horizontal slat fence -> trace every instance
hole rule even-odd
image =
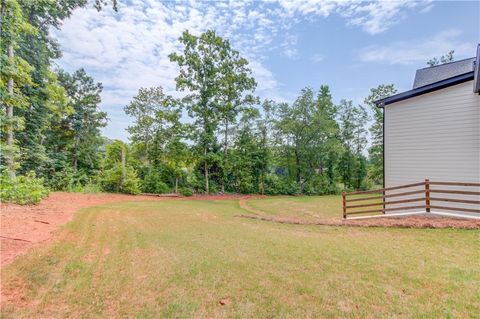
[[[376,214],[378,215],[390,212],[406,211],[414,209],[429,212],[433,209],[439,211],[443,210],[466,213],[480,214],[480,183],[462,182],[437,182],[426,179],[425,181],[411,184],[373,190],[342,193],[343,215],[344,219],[352,215]],[[409,205],[397,207],[387,207],[392,205],[407,204]],[[455,205],[461,203],[461,207]]]

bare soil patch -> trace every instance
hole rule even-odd
[[[291,217],[270,215],[266,215],[261,211],[255,209],[249,206],[246,199],[241,199],[239,202],[240,207],[250,212],[252,214],[244,214],[236,215],[236,217],[246,218],[288,224],[311,225],[346,226],[367,227],[386,227],[409,228],[446,228],[469,229],[480,229],[480,220],[444,217],[436,215],[423,215],[400,217],[387,217],[367,219],[358,220],[328,219],[306,220],[299,217]]]
[[[44,243],[51,239],[60,225],[64,224],[72,219],[74,213],[79,209],[91,206],[114,202],[139,201],[180,200],[219,200],[248,199],[254,197],[247,195],[226,194],[224,195],[199,195],[188,197],[162,197],[141,195],[109,194],[105,193],[93,194],[54,192],[47,198],[37,205],[20,205],[5,203],[0,203],[0,265],[3,266],[15,259],[16,257],[25,253],[40,243]]]

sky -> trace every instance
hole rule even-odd
[[[230,40],[232,46],[248,59],[253,73],[258,83],[256,95],[280,102],[293,102],[302,88],[307,86],[317,89],[323,84],[329,84],[335,103],[345,98],[361,104],[371,88],[381,84],[393,83],[400,92],[411,89],[416,68],[425,67],[428,60],[455,49],[455,60],[475,56],[476,44],[480,42],[480,3],[476,1],[390,1],[374,2],[343,0],[249,1],[193,1],[119,0],[118,13],[108,7],[98,12],[91,5],[74,11],[58,30],[53,30],[53,35],[60,44],[64,56],[54,62],[69,73],[83,67],[95,80],[103,83],[101,109],[108,113],[109,123],[102,133],[109,138],[128,141],[126,129],[132,122],[122,109],[142,87],[162,86],[167,93],[176,96],[174,80],[178,73],[176,65],[169,61],[168,54],[182,51],[178,39],[185,29],[197,35],[206,30],[213,29],[221,36]]]

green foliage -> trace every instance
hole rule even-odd
[[[383,185],[383,109],[376,106],[374,102],[378,100],[394,94],[397,92],[393,84],[387,85],[380,85],[370,90],[370,94],[364,101],[365,104],[370,107],[373,114],[373,123],[369,130],[371,135],[371,145],[369,149],[369,158],[370,164],[368,170],[368,175],[370,180],[379,185]]]
[[[140,194],[140,181],[132,167],[127,167],[125,170],[125,174],[123,178],[123,170],[121,164],[118,164],[113,167],[103,172],[100,181],[101,186],[104,191],[109,192],[131,194]]]
[[[164,151],[169,142],[173,140],[178,141],[182,136],[183,128],[179,121],[181,114],[181,109],[176,100],[169,96],[164,94],[162,87],[155,87],[151,88],[141,88],[138,93],[128,105],[124,107],[125,113],[134,118],[134,124],[126,129],[131,135],[131,139],[137,146],[137,155],[143,163],[151,164],[156,164]]]
[[[62,125],[61,129],[63,134],[68,134],[69,142],[69,154],[75,172],[81,170],[91,173],[99,167],[100,160],[98,151],[103,142],[100,133],[100,129],[106,125],[107,113],[99,111],[99,106],[101,101],[102,83],[95,83],[93,78],[87,75],[84,69],[79,69],[71,75],[63,71],[59,71],[59,80],[61,84],[65,89],[70,102],[69,105],[72,111],[60,124]]]
[[[180,188],[180,190],[179,190],[181,195],[184,196],[188,197],[193,196],[193,191],[189,188]]]
[[[141,188],[142,192],[147,193],[152,193],[159,194],[170,193],[172,189],[166,183],[162,181],[162,177],[158,170],[152,169],[146,175],[141,182]]]
[[[255,89],[256,83],[248,66],[248,61],[240,56],[238,52],[231,48],[229,41],[220,37],[211,29],[198,36],[192,35],[186,30],[179,39],[184,48],[182,54],[174,53],[170,54],[170,60],[178,65],[180,69],[180,73],[176,78],[177,89],[190,92],[181,100],[187,109],[188,113],[194,120],[192,128],[196,133],[191,136],[197,144],[196,155],[203,158],[203,168],[205,187],[205,191],[209,193],[209,169],[211,165],[208,160],[219,150],[216,134],[220,121],[224,129],[224,137],[222,158],[216,177],[223,186],[227,173],[221,166],[228,166],[229,159],[227,151],[228,145],[229,124],[235,121],[240,108],[253,103],[255,99],[250,93]]]
[[[0,174],[0,199],[6,202],[10,202],[23,205],[28,204],[37,204],[50,193],[48,190],[43,184],[43,179],[36,177],[34,172],[30,172],[23,176],[18,176],[12,180],[6,173]]]
[[[230,42],[210,30],[197,36],[185,31],[179,40],[182,52],[170,54],[170,58],[180,69],[176,79],[177,90],[187,92],[181,100],[164,93],[162,87],[142,88],[124,110],[134,121],[128,129],[132,142],[128,145],[120,141],[109,141],[101,136],[101,128],[106,125],[107,115],[99,110],[102,87],[82,69],[71,74],[53,68],[52,61],[61,55],[59,47],[49,33],[51,29],[60,26],[75,8],[85,6],[87,2],[83,0],[39,2],[8,0],[7,4],[13,14],[2,20],[2,66],[0,93],[6,107],[0,108],[2,127],[1,163],[6,163],[8,168],[21,174],[34,170],[52,190],[84,192],[106,191],[132,193],[144,192],[163,193],[174,191],[258,193],[264,194],[331,194],[339,191],[337,185],[342,183],[349,189],[365,188],[381,179],[381,112],[374,108],[374,125],[371,130],[373,141],[368,163],[365,157],[367,114],[362,106],[353,106],[352,101],[344,101],[335,106],[328,86],[322,85],[317,92],[307,86],[293,103],[277,103],[267,100],[260,104],[254,93],[256,83],[247,60],[231,47]],[[365,103],[371,107],[373,100],[394,92],[393,86],[383,86],[372,90]],[[10,44],[14,45],[15,57],[5,55]],[[9,78],[14,80],[13,92],[7,92]],[[5,110],[15,105],[14,117]],[[106,3],[102,0],[94,3],[99,9]],[[183,121],[185,114],[191,118]]]
[[[53,173],[51,177],[47,182],[48,186],[51,190],[60,191],[74,192],[85,193],[97,193],[102,191],[101,187],[98,180],[98,174],[96,171],[93,175],[82,172],[74,172],[73,167],[68,167],[63,170]]]
[[[306,195],[319,195],[334,194],[338,194],[339,190],[336,184],[332,184],[326,175],[318,175],[318,174],[314,176],[305,183],[303,193]]]
[[[109,192],[116,192],[130,194],[140,194],[140,181],[135,170],[131,164],[132,160],[130,154],[128,146],[121,141],[116,140],[106,146],[106,153],[102,164],[103,168],[100,178],[100,184],[103,190]]]
[[[270,174],[265,176],[265,194],[270,195],[295,195],[300,194],[300,188],[298,184],[294,181],[284,177],[280,177],[274,174]]]

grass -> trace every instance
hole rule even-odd
[[[335,195],[330,196],[312,196],[290,197],[277,198],[257,199],[248,200],[248,206],[267,215],[290,217],[297,217],[305,220],[309,220],[322,218],[340,218],[342,215],[342,201],[341,196]]]
[[[2,306],[2,318],[63,317],[83,317],[186,318],[190,317],[243,318],[301,318],[308,317],[337,318],[398,317],[403,318],[476,317],[480,311],[480,235],[478,231],[459,230],[362,228],[286,225],[232,217],[242,211],[236,201],[161,201],[112,204],[84,209],[76,214],[74,221],[64,226],[62,240],[24,256],[2,270],[2,289],[9,290],[22,288],[17,305],[5,302]],[[273,210],[284,208],[289,212],[297,207],[313,212],[323,198],[279,198],[252,201],[252,205]],[[325,197],[325,207],[339,205],[333,197]]]
[[[300,220],[307,221],[313,221],[321,219],[338,219],[342,217],[342,197],[338,195],[331,195],[327,196],[311,196],[289,197],[258,199],[252,199],[247,202],[248,206],[264,215],[288,217],[293,217]],[[352,202],[350,205],[381,203],[381,200],[375,199],[359,202]],[[380,206],[374,206],[372,207],[352,209],[348,211],[356,211],[376,209],[380,209]],[[360,196],[349,197],[349,199],[357,198],[374,197],[379,194],[364,194]],[[366,215],[375,215],[373,212]]]

